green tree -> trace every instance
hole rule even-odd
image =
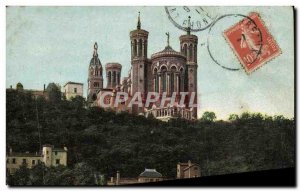
[[[230,121],[237,121],[239,118],[240,117],[236,114],[230,114],[229,118],[227,119]]]
[[[12,177],[11,182],[10,182],[12,186],[18,186],[31,185],[32,183],[30,181],[30,170],[28,169],[26,164],[21,165],[20,167],[15,173]]]
[[[61,92],[60,88],[57,84],[53,83],[49,83],[46,89],[50,101],[56,102],[61,100]]]
[[[214,112],[211,112],[208,111],[204,112],[200,120],[200,121],[207,122],[212,122],[216,120],[216,116]]]

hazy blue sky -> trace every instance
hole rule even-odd
[[[136,28],[138,10],[141,14],[142,28],[149,31],[149,41],[148,56],[166,47],[166,37],[165,32],[170,32],[170,44],[175,50],[179,51],[179,36],[185,33],[174,26],[167,17],[164,7],[7,7],[6,48],[6,87],[15,86],[17,82],[21,82],[26,89],[42,89],[44,84],[54,82],[64,85],[67,81],[84,82],[85,96],[87,85],[87,71],[93,52],[93,45],[95,41],[99,44],[98,53],[103,66],[108,62],[118,62],[122,64],[122,77],[127,76],[130,65],[130,47],[129,32]],[[227,66],[234,67],[240,67],[239,63],[223,36],[222,32],[240,20],[242,18],[227,17],[216,23],[209,35],[207,30],[193,33],[199,37],[198,56],[198,92],[200,96],[200,115],[207,110],[216,112],[218,118],[226,119],[230,113],[240,113],[246,111],[266,113],[270,115],[282,114],[288,117],[294,117],[294,64],[293,13],[291,7],[215,7],[206,9],[214,15],[233,14],[240,14],[247,15],[253,11],[260,13],[262,19],[282,50],[282,54],[271,61],[250,75],[241,70],[235,72],[226,70],[215,64],[209,56],[206,46],[208,36],[212,53],[218,61]]]

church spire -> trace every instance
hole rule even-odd
[[[96,57],[98,56],[97,51],[98,47],[97,42],[95,42],[94,47],[94,51],[93,56]]]
[[[190,21],[191,17],[189,15],[188,17],[188,21],[187,34],[190,35],[191,29],[191,22]]]
[[[137,29],[141,29],[140,15],[140,12],[138,12],[138,16]]]

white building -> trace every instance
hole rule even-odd
[[[35,152],[37,153],[28,153],[30,152],[23,153],[19,153],[13,152],[11,148],[10,151],[7,155],[6,158],[6,168],[8,173],[13,174],[14,174],[17,169],[19,169],[21,165],[26,164],[28,168],[32,168],[36,165],[42,162],[48,167],[62,165],[67,166],[67,149],[66,147],[62,148],[54,148],[53,145],[43,145],[42,151],[41,153]]]
[[[63,91],[65,95],[67,100],[69,100],[74,97],[79,96],[83,97],[83,83],[72,82],[68,82],[64,85],[63,90]]]

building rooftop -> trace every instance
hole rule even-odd
[[[162,174],[156,171],[156,169],[145,169],[145,171],[140,174],[139,177],[150,177],[151,178],[162,177]]]
[[[41,157],[41,154],[39,153],[25,153],[14,152],[10,153],[7,153],[7,156],[10,157]]]
[[[69,84],[83,85],[83,83],[75,82],[70,81],[68,82],[64,85],[64,87]]]
[[[151,59],[153,59],[161,57],[180,57],[186,59],[186,56],[183,54],[174,50],[173,50],[171,46],[166,46],[165,49],[159,52],[152,54]]]

